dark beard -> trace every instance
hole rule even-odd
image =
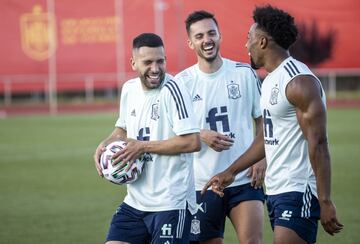
[[[212,57],[205,57],[205,55],[203,55],[200,51],[199,56],[200,56],[204,59],[209,63],[211,63],[217,59],[219,51],[219,48],[217,48],[215,55]]]
[[[216,59],[218,55],[216,55],[214,56],[209,58],[205,58],[205,59],[208,63],[212,63],[215,59],[216,61]]]
[[[159,84],[155,87],[154,87],[150,85],[148,85],[148,80],[147,82],[146,75],[147,77],[149,72],[148,72],[143,75],[139,75],[139,77],[143,85],[149,89],[155,89],[161,86],[162,82],[163,83],[165,79],[165,73],[164,71],[160,71],[160,76],[159,80],[160,80]]]
[[[252,58],[250,56],[250,61],[251,67],[255,70],[259,69],[260,67],[257,66],[254,62]]]

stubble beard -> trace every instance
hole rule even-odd
[[[257,66],[255,62],[254,62],[252,57],[250,57],[250,61],[251,67],[252,69],[257,70],[260,68],[258,65]]]
[[[217,58],[219,54],[219,47],[217,47],[214,55],[210,57],[206,57],[201,51],[199,54],[199,56],[205,60],[206,62],[210,63],[214,62]]]

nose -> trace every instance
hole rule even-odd
[[[155,62],[151,65],[151,72],[156,73],[158,73],[160,69],[158,64]]]
[[[210,36],[206,34],[205,36],[204,34],[204,42],[207,43],[211,41],[211,40]]]

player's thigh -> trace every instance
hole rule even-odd
[[[292,238],[296,240],[298,238],[302,239],[306,243],[312,243],[316,242],[318,225],[318,221],[320,214],[320,207],[317,198],[313,195],[305,193],[295,192],[289,192],[280,194],[268,196],[267,201],[270,222],[274,230],[276,239],[278,243],[286,242],[288,238]],[[295,236],[290,234],[292,233],[297,235]]]
[[[205,240],[197,242],[193,243],[195,242],[190,242],[190,244],[196,244],[194,243],[199,244],[222,244],[223,242],[223,238],[211,238],[213,239]]]
[[[236,231],[238,238],[241,243],[262,243],[263,235],[264,211],[263,202],[258,200],[250,200],[241,202],[236,206],[231,209],[229,216],[232,223]]]
[[[241,243],[261,243],[262,241],[264,211],[263,201],[266,199],[262,188],[255,189],[249,183],[247,184],[231,187],[226,189],[226,193],[228,194],[228,200],[227,213],[231,220],[236,231],[238,238]]]
[[[127,242],[117,241],[107,241],[106,244],[131,244]]]
[[[293,230],[286,227],[280,226],[275,226],[274,228],[274,232],[273,243],[276,244],[290,244],[288,243],[295,244],[306,244],[307,242],[303,239]]]
[[[145,244],[150,240],[150,236],[148,232],[147,228],[142,218],[146,215],[146,213],[133,208],[123,202],[119,207],[116,212],[113,216],[110,226],[106,240],[106,243],[122,243]]]
[[[149,215],[145,218],[145,222],[151,234],[152,243],[182,244],[189,244],[189,240],[191,215],[188,209],[182,209],[180,210],[175,210],[155,212]]]
[[[197,203],[198,209],[197,213],[192,216],[190,236],[191,241],[216,241],[216,239],[222,240],[224,233],[224,228],[226,216],[226,196],[221,198],[210,190],[203,195],[198,190],[197,195]]]

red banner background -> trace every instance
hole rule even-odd
[[[358,56],[360,52],[360,32],[358,28],[360,21],[360,2],[356,0],[345,0],[341,1],[331,0],[298,0],[290,1],[286,0],[250,1],[226,0],[221,1],[211,0],[156,0],[152,1],[138,0],[128,1],[124,0],[104,1],[97,0],[87,1],[77,1],[63,0],[54,2],[54,7],[56,42],[55,60],[59,83],[61,83],[61,75],[68,74],[93,74],[126,72],[125,76],[115,76],[126,78],[132,73],[129,63],[132,39],[138,34],[144,32],[156,32],[163,36],[168,59],[168,71],[173,74],[194,63],[196,56],[187,48],[184,21],[187,15],[194,10],[203,9],[213,12],[218,20],[222,37],[222,56],[248,63],[248,58],[245,47],[246,37],[249,28],[252,23],[251,15],[255,6],[269,3],[286,10],[295,16],[297,22],[311,23],[315,21],[322,33],[332,30],[336,31],[336,41],[332,57],[319,67],[324,68],[360,68],[360,62]],[[40,6],[43,13],[48,13],[47,0],[6,0],[2,1],[0,29],[1,33],[0,44],[0,77],[16,75],[27,75],[48,74],[49,59],[36,60],[25,53],[22,42],[24,32],[21,28],[20,19],[25,14],[32,14],[35,6]],[[31,89],[25,86],[22,90]],[[5,88],[2,84],[0,91]]]

